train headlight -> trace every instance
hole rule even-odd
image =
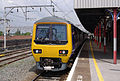
[[[63,51],[63,54],[65,54],[65,51]]]
[[[68,54],[68,50],[59,50],[59,54]]]
[[[40,51],[37,50],[34,52],[38,53]]]
[[[38,53],[42,53],[42,50],[40,49],[33,49],[33,52],[37,54]]]

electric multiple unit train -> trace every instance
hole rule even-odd
[[[75,51],[82,42],[80,42],[84,40],[81,37],[81,31],[76,27],[68,21],[64,19],[54,16],[50,17],[46,17],[35,22],[34,24],[33,31],[32,44],[31,49],[32,47],[32,53],[34,58],[36,62],[37,69],[42,70],[47,70],[56,71],[65,70],[70,59],[74,54]]]

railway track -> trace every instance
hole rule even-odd
[[[33,80],[34,81],[66,81],[68,74],[71,68],[67,68],[66,70],[62,71],[55,72],[51,71],[43,71],[38,74]]]
[[[30,50],[30,48],[28,47],[26,48],[19,49],[15,50],[11,50],[6,52],[1,52],[0,54],[0,58],[13,55],[19,53],[24,52]]]
[[[32,54],[30,50],[31,49],[25,48],[27,49],[23,49],[15,50],[4,53],[4,55],[2,54],[0,54],[1,55],[3,56],[0,56],[0,67],[2,67],[9,64],[17,61],[20,60],[24,59],[28,57],[32,56]]]
[[[73,66],[71,67],[69,67],[65,70],[56,72],[50,71],[45,71],[39,72],[39,74],[31,81],[66,81],[68,79],[69,73],[70,71],[71,73],[71,68],[73,68]],[[84,45],[84,42],[83,42],[76,51],[75,54],[76,52],[76,58],[80,50],[82,50],[82,46]],[[73,59],[73,63],[74,63],[76,59],[77,58]]]

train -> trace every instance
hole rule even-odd
[[[75,52],[76,50],[80,45],[83,41],[83,34],[81,30],[76,27],[70,22],[62,18],[55,16],[49,16],[51,17],[46,17],[39,20],[34,23],[33,28],[33,32],[31,48],[33,56],[36,62],[37,69],[40,70],[60,71],[65,70],[68,66],[69,60],[73,58],[75,56]]]

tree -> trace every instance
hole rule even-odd
[[[26,32],[26,33],[23,34],[25,35],[31,35],[31,33],[30,32]]]
[[[15,35],[21,35],[21,33],[19,29],[17,29],[17,32],[16,30]]]
[[[2,30],[1,32],[0,30],[0,36],[4,35],[3,34]]]

